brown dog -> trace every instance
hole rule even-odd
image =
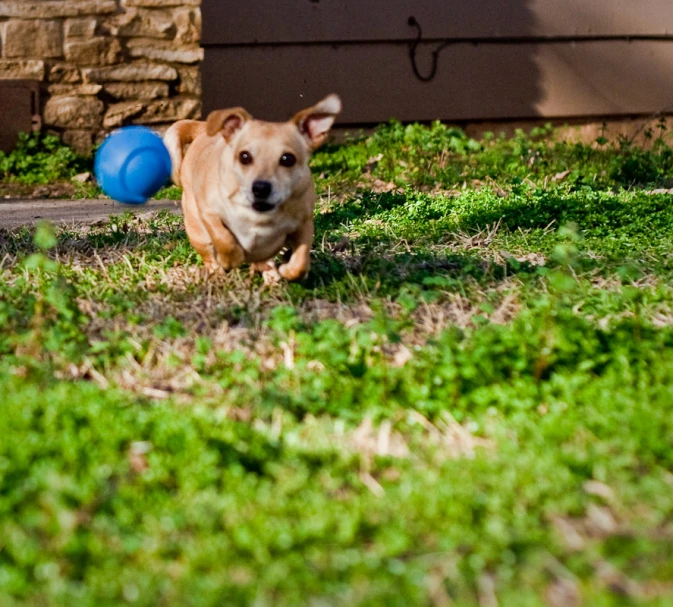
[[[228,270],[249,262],[258,271],[272,272],[289,280],[297,280],[304,276],[310,269],[310,251],[314,235],[313,216],[315,201],[315,190],[308,163],[311,152],[322,144],[341,108],[339,96],[330,95],[312,107],[301,111],[286,123],[274,123],[255,120],[241,107],[211,112],[206,121],[179,121],[169,128],[164,138],[173,162],[173,182],[183,186],[182,204],[188,237],[209,271]],[[272,259],[286,246],[293,250],[289,261],[276,269]],[[183,150],[189,143],[189,147],[183,159]]]

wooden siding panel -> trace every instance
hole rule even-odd
[[[343,97],[344,109],[340,124],[376,123],[393,117],[405,121],[441,119],[461,121],[545,117],[558,117],[650,114],[668,108],[673,104],[673,41],[597,41],[580,43],[508,44],[454,44],[441,53],[436,79],[429,83],[422,83],[412,75],[406,44],[219,47],[207,49],[203,67],[204,111],[241,104],[260,118],[282,120],[330,92],[337,92]],[[426,47],[419,54],[427,59]]]
[[[39,118],[39,82],[30,80],[0,80],[0,150],[6,152],[12,150],[17,142],[19,133],[31,131],[36,123],[36,119]]]
[[[229,45],[263,43],[289,43],[406,40],[415,37],[415,30],[406,22],[413,15],[421,25],[425,39],[453,38],[458,39],[623,36],[673,36],[673,0],[320,0],[243,0],[236,2],[217,0],[203,0],[203,42],[207,45]]]

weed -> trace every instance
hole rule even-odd
[[[91,169],[90,159],[77,155],[68,147],[61,143],[58,137],[53,135],[34,133],[22,133],[14,150],[9,153],[0,152],[0,180],[25,184],[45,184],[57,181],[68,180],[78,174]]]

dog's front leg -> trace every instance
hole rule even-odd
[[[219,216],[214,213],[204,213],[202,217],[205,226],[212,240],[213,245],[217,261],[226,271],[241,266],[245,260],[245,252],[229,229],[224,224]]]
[[[297,231],[288,237],[288,243],[293,251],[291,256],[288,262],[280,266],[278,270],[281,276],[287,280],[294,281],[303,277],[310,271],[310,255],[314,234],[314,226],[312,218],[303,223]]]

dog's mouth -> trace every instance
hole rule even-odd
[[[259,200],[255,200],[252,204],[252,208],[256,211],[261,213],[265,213],[270,211],[274,209],[276,205],[270,203],[265,201]]]

